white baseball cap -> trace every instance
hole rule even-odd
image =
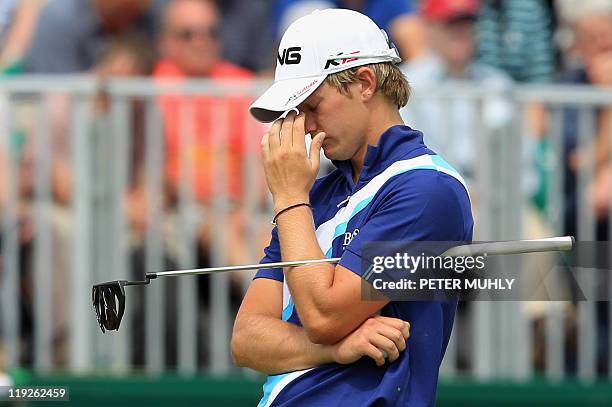
[[[320,86],[328,75],[361,65],[384,62],[400,63],[401,59],[396,48],[390,41],[385,31],[380,29],[369,17],[355,11],[343,9],[327,9],[322,11],[317,10],[293,22],[284,34],[279,46],[274,84],[250,106],[250,113],[260,122],[271,122],[277,119],[285,112],[294,108],[301,103]]]

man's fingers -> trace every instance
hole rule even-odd
[[[269,152],[273,152],[280,148],[280,142],[281,144],[280,138],[281,128],[283,121],[282,119],[277,119],[273,124],[269,132]]]
[[[405,339],[408,339],[409,335],[410,326],[409,322],[399,319],[390,317],[376,316],[375,319],[383,323],[396,329],[401,331]]]
[[[405,339],[407,340],[409,338],[410,334],[410,326],[409,322],[405,321],[402,321],[403,323],[402,333],[404,338]]]
[[[377,366],[383,366],[386,360],[383,354],[380,349],[375,346],[371,344],[370,343],[365,351],[365,354],[371,358],[376,362]]]
[[[393,341],[395,345],[399,351],[403,351],[406,347],[406,341],[403,335],[402,331],[388,325],[380,324],[377,330],[378,333],[384,336],[390,340]]]
[[[281,134],[280,141],[281,147],[285,149],[291,148],[293,142],[292,137],[293,139],[293,125],[296,117],[295,112],[292,111],[287,115],[285,119],[282,120],[281,131],[280,129]]]
[[[303,112],[296,116],[293,125],[293,147],[300,151],[306,151],[305,138],[305,115]]]
[[[269,149],[269,140],[270,134],[271,133],[267,132],[262,136],[261,143],[262,155],[264,162],[268,159],[270,150]]]
[[[387,352],[387,361],[391,362],[395,361],[399,356],[399,352],[398,348],[394,342],[386,336],[379,334],[370,339],[371,344],[375,346],[381,351]]]

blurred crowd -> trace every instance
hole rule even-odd
[[[0,70],[3,76],[26,74],[82,74],[100,77],[151,77],[158,81],[180,81],[190,78],[211,79],[219,84],[273,77],[277,45],[287,25],[315,9],[334,7],[352,8],[368,15],[389,34],[403,58],[402,68],[416,95],[426,93],[428,87],[456,82],[508,90],[516,83],[527,84],[570,83],[612,87],[612,0],[304,0],[0,0]],[[270,226],[262,226],[259,242],[245,242],[244,179],[244,156],[250,153],[246,133],[247,109],[252,99],[241,95],[227,97],[223,135],[213,135],[215,118],[219,118],[214,99],[205,95],[192,98],[166,94],[156,101],[164,123],[163,209],[176,213],[186,166],[193,169],[191,190],[199,206],[195,227],[198,238],[196,266],[209,266],[213,219],[205,215],[211,210],[215,170],[209,164],[212,156],[222,156],[230,206],[226,220],[227,264],[240,264],[252,259],[240,249],[252,244],[262,249]],[[612,180],[611,159],[612,109],[597,109],[590,147],[578,150],[577,108],[567,107],[562,112],[565,193],[564,233],[577,235],[576,212],[579,200],[593,202],[597,223],[597,239],[606,240]],[[418,105],[412,102],[401,112],[407,124],[425,132],[427,143],[441,152],[452,150],[453,162],[471,183],[477,161],[473,105],[458,102],[445,106],[432,101]],[[20,173],[19,198],[19,235],[23,273],[21,290],[23,349],[22,363],[32,362],[32,273],[31,254],[34,235],[31,202],[33,195],[32,163],[37,149],[34,134],[36,125],[35,121],[13,131],[19,141]],[[71,203],[73,179],[69,150],[70,102],[66,96],[49,96],[53,159],[51,167],[55,226],[60,242],[72,229],[67,211]],[[128,223],[135,242],[133,254],[134,277],[144,274],[143,236],[146,232],[149,206],[144,177],[145,123],[142,103],[134,100],[130,107],[133,154],[125,207]],[[532,103],[526,108],[527,130],[534,146],[530,153],[537,173],[530,191],[535,208],[546,211],[547,171],[540,169],[536,160],[550,148],[551,113],[544,104]],[[502,128],[521,115],[504,98],[493,98],[484,108],[482,124],[490,131]],[[180,248],[176,248],[177,221],[170,215],[163,236],[168,245],[165,267],[177,267]],[[576,178],[581,166],[593,165],[594,173],[585,196],[578,196]],[[101,95],[92,110],[94,121],[109,115],[109,101]],[[206,309],[209,280],[202,278],[198,288],[201,308]],[[238,304],[243,289],[242,280],[234,279],[234,304]],[[61,312],[54,337],[60,345],[64,336]],[[259,206],[266,206],[265,184],[257,185]],[[59,345],[55,363],[63,365],[66,356]],[[180,139],[187,125],[192,136],[187,144]],[[186,122],[181,113],[187,103],[192,121]],[[6,186],[0,183],[0,202],[6,201]],[[0,165],[7,165],[7,151],[0,151]],[[58,259],[59,268],[69,269],[68,259]],[[143,355],[136,355],[135,363],[142,363]],[[176,292],[167,294],[176,301]],[[447,122],[433,119],[445,116]]]

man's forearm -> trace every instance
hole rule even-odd
[[[331,345],[321,345],[312,343],[308,338],[303,328],[274,317],[262,315],[246,315],[239,318],[236,322],[232,339],[232,353],[236,362],[239,366],[246,367],[268,374],[275,374],[315,367],[327,363],[334,362],[333,354]]]
[[[308,318],[305,312],[325,312],[327,302],[332,300],[330,294],[334,279],[334,266],[330,264],[313,265],[293,267],[285,273],[285,279],[292,292],[293,297],[301,317]],[[306,207],[299,207],[285,213],[278,219],[278,231],[281,250],[284,261],[325,258],[325,256],[318,243],[314,229],[311,211]]]

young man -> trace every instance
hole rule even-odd
[[[598,108],[595,115],[596,124],[593,133],[588,135],[594,142],[595,158],[593,163],[595,172],[588,191],[589,196],[578,196],[578,174],[580,167],[586,165],[588,161],[593,161],[590,150],[592,146],[583,146],[581,151],[578,146],[580,128],[579,109],[575,106],[566,106],[563,110],[563,124],[564,152],[566,163],[564,178],[566,183],[565,198],[565,229],[567,233],[578,234],[579,238],[583,238],[576,229],[580,200],[591,201],[594,205],[597,220],[596,229],[597,240],[607,240],[609,207],[611,202],[612,162],[610,158],[610,143],[612,143],[612,108]],[[582,1],[579,7],[573,7],[565,12],[574,31],[574,45],[572,49],[583,63],[581,67],[570,69],[561,74],[561,82],[568,84],[590,85],[604,88],[612,86],[612,2]]]
[[[274,200],[276,227],[262,263],[341,256],[341,263],[259,271],[245,297],[235,323],[231,348],[237,364],[270,374],[259,406],[428,406],[434,404],[438,372],[451,331],[456,306],[455,302],[416,302],[362,301],[362,244],[371,241],[470,241],[473,223],[468,195],[460,176],[423,144],[422,134],[403,125],[397,109],[407,103],[409,90],[406,80],[396,66],[401,60],[386,35],[368,18],[354,11],[333,9],[313,12],[290,25],[280,44],[275,84],[251,106],[251,112],[259,121],[275,121],[270,131],[261,138],[266,179]],[[337,165],[337,170],[316,182],[320,148]],[[297,107],[301,114],[290,113],[284,120],[278,120],[285,110]],[[309,155],[304,140],[307,133],[314,135]]]

